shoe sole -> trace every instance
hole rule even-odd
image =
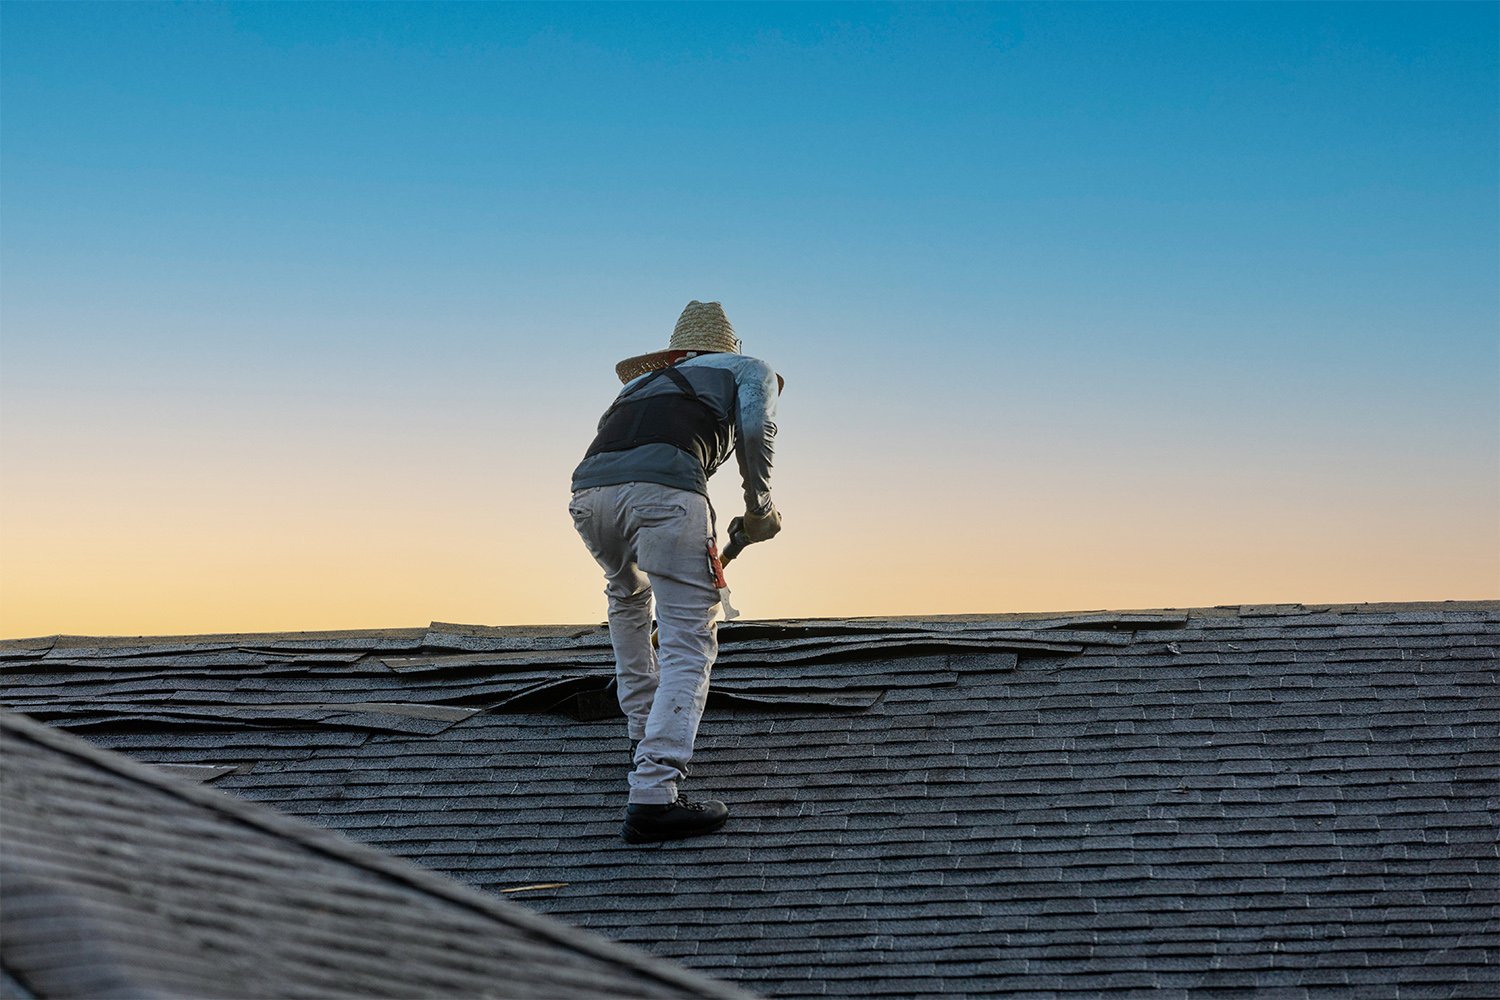
[[[626,825],[622,829],[621,837],[626,843],[637,844],[668,842],[674,840],[686,839],[715,832],[722,828],[728,820],[727,815],[712,826],[683,832],[663,835],[651,833]]]

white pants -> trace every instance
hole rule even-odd
[[[630,483],[579,490],[568,506],[578,532],[605,574],[610,636],[616,660],[618,695],[631,740],[639,740],[629,781],[629,802],[667,805],[677,799],[677,782],[685,778],[709,689],[709,674],[717,653],[716,619],[720,603],[708,546],[714,535],[707,498],[697,493],[651,483]],[[653,596],[658,627],[659,650],[653,650],[650,640]]]

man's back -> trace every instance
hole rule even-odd
[[[690,356],[670,366],[688,383],[692,396],[660,369],[640,376],[626,385],[600,423],[601,432],[621,407],[650,408],[652,403],[670,403],[665,413],[648,416],[647,421],[666,418],[678,427],[682,439],[673,443],[670,434],[641,433],[638,423],[635,440],[621,442],[629,447],[601,449],[599,437],[573,473],[572,490],[630,482],[653,482],[707,495],[707,480],[734,450],[738,455],[747,512],[762,513],[771,507],[770,481],[775,439],[776,374],[764,361],[744,355],[719,352]],[[702,410],[712,414],[715,423],[711,430],[696,418]]]

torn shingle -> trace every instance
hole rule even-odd
[[[202,684],[244,672],[245,685],[213,697],[306,703],[315,685],[348,702],[401,701],[488,708],[438,732],[342,731],[316,725],[228,726],[210,735],[149,721],[88,730],[91,738],[150,760],[246,765],[216,784],[481,887],[567,884],[519,897],[538,909],[772,996],[1200,995],[1204,992],[1369,996],[1381,981],[1440,995],[1500,992],[1495,831],[1499,604],[1221,608],[1158,612],[727,624],[688,788],[723,797],[734,812],[722,835],[638,850],[617,841],[629,747],[620,722],[524,698],[591,696],[599,713],[610,709],[608,637],[598,626],[527,630],[434,625],[416,644],[349,663],[201,668]],[[44,678],[20,660],[5,661],[9,697],[60,698],[70,689],[68,670]],[[78,665],[83,685],[122,681],[113,664],[102,679]],[[237,647],[268,651],[286,643],[241,637]],[[113,687],[106,698],[130,709],[129,689]]]

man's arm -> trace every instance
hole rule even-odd
[[[743,486],[746,511],[748,515],[766,515],[773,509],[770,482],[777,428],[775,421],[777,398],[777,381],[774,371],[765,362],[746,356],[736,368],[737,409],[735,414],[736,450]]]

